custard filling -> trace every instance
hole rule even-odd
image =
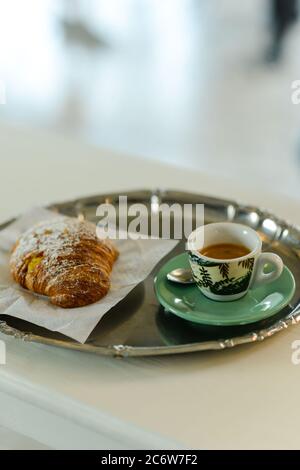
[[[33,257],[29,263],[28,266],[27,272],[30,273],[39,265],[43,258],[42,256],[36,256],[38,257]]]

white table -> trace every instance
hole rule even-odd
[[[298,428],[300,413],[297,403],[300,386],[300,368],[291,363],[291,342],[300,338],[300,327],[292,327],[262,343],[240,347],[225,351],[140,359],[114,359],[22,342],[16,339],[0,336],[7,344],[7,365],[0,368],[0,447],[93,448],[183,447],[206,448],[300,448]],[[231,198],[265,207],[294,222],[300,222],[298,201],[266,193],[257,180],[252,188],[247,185],[247,175],[236,184],[232,181],[209,178],[202,174],[111,153],[43,133],[0,125],[1,184],[0,188],[1,222],[31,206],[101,192],[157,187],[195,191]]]

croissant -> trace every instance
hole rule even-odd
[[[11,272],[14,280],[24,288],[39,294],[48,296],[51,302],[59,307],[68,308],[80,307],[96,302],[105,296],[110,288],[110,276],[114,263],[118,256],[118,252],[109,240],[101,240],[97,237],[95,225],[89,222],[79,220],[68,217],[64,217],[40,223],[24,233],[17,242],[13,250],[10,261]]]

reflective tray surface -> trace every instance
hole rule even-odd
[[[148,278],[134,289],[126,298],[107,313],[92,333],[84,345],[64,336],[16,318],[0,315],[0,332],[30,342],[35,342],[104,355],[121,356],[140,356],[170,354],[209,350],[219,350],[247,343],[261,341],[300,321],[300,229],[267,212],[251,206],[243,206],[233,201],[217,199],[203,195],[173,191],[142,191],[127,192],[128,204],[143,203],[154,210],[158,203],[205,203],[205,223],[227,220],[246,224],[258,231],[263,241],[263,250],[277,253],[295,276],[297,286],[294,297],[288,306],[271,318],[251,325],[228,327],[206,327],[190,323],[164,311],[157,301],[154,291],[153,282],[155,275],[166,260],[184,251],[184,241],[180,242],[173,251],[158,264]],[[82,216],[97,223],[96,207],[103,202],[118,203],[119,193],[113,193],[83,198],[67,202],[54,204],[49,208],[70,216]],[[8,221],[0,227],[1,230],[12,221]]]

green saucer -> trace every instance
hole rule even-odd
[[[160,270],[155,279],[155,290],[159,301],[166,310],[186,320],[206,325],[222,326],[243,325],[263,320],[277,313],[290,302],[295,291],[295,282],[294,277],[290,270],[285,266],[280,277],[275,281],[252,290],[250,289],[246,295],[240,299],[228,302],[221,302],[210,300],[204,296],[196,285],[182,285],[171,282],[167,279],[166,274],[176,268],[190,268],[187,254],[184,253],[168,261]]]

